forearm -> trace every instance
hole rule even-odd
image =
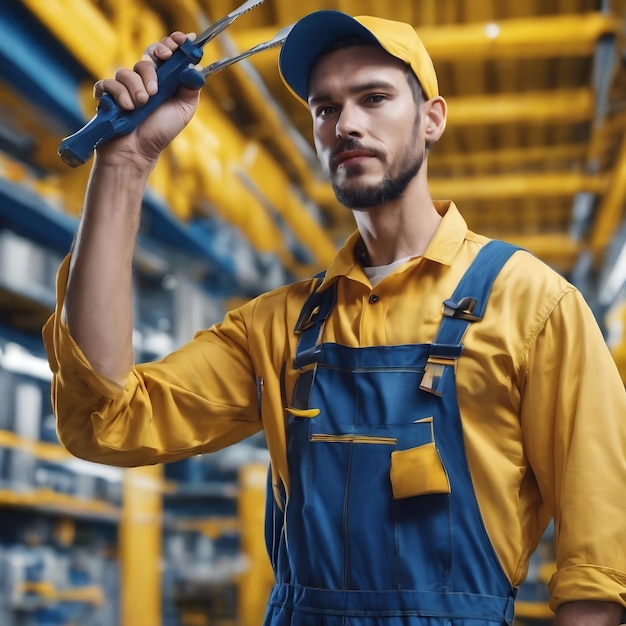
[[[132,264],[135,241],[139,225],[143,194],[149,171],[148,166],[105,162],[96,158],[85,200],[85,204],[70,267],[65,305],[68,326],[73,337],[94,369],[103,376],[121,382],[132,365],[132,335],[133,327],[132,304]]]
[[[554,623],[555,626],[619,626],[624,609],[621,605],[610,602],[588,601],[579,601],[562,604],[557,608]]]

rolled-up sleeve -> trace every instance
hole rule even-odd
[[[199,333],[187,344],[161,360],[134,366],[124,386],[99,375],[91,366],[70,334],[61,314],[69,265],[69,256],[59,270],[57,281],[57,307],[43,329],[43,339],[52,372],[52,397],[60,442],[77,457],[113,465],[128,466],[172,461],[197,453],[212,451],[234,443],[260,430],[261,424],[257,403],[256,380],[248,350],[247,323],[242,309],[230,312],[222,323]]]
[[[602,600],[626,604],[626,394],[619,374],[592,313],[577,291],[573,290],[564,295],[529,345],[527,376],[523,392],[521,420],[530,465],[534,473],[545,505],[554,517],[556,542],[556,572],[549,583],[551,608],[576,600]]]

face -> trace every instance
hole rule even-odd
[[[419,109],[407,80],[405,65],[376,46],[357,46],[338,50],[320,58],[312,71],[309,82],[309,105],[313,119],[313,129],[316,148],[324,172],[330,181],[339,201],[350,209],[363,210],[400,198],[421,168],[425,153],[425,141],[420,135],[420,120]]]

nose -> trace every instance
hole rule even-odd
[[[337,120],[336,127],[335,129],[337,138],[358,137],[362,137],[362,127],[359,114],[357,108],[346,103],[342,108]]]

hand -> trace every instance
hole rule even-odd
[[[199,91],[186,88],[181,86],[175,95],[156,109],[139,127],[129,134],[103,143],[97,150],[100,159],[147,164],[152,167],[162,151],[190,121],[197,107],[199,96]],[[117,71],[114,78],[97,81],[94,86],[94,96],[99,100],[105,92],[111,95],[122,110],[130,111],[145,104],[158,90],[156,70],[159,64],[170,58],[172,54],[187,37],[184,33],[177,31],[159,42],[150,45],[138,63],[132,69],[121,69]]]

